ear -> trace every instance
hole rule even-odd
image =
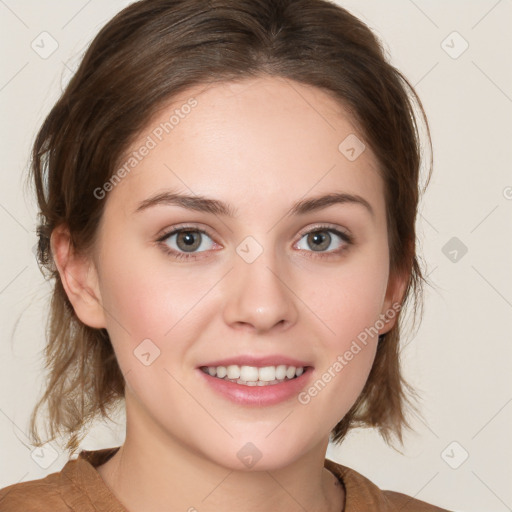
[[[73,251],[69,230],[64,224],[54,229],[51,236],[51,249],[56,266],[59,272],[62,284],[78,318],[85,324],[94,328],[106,328],[105,316],[98,284],[98,277],[96,268],[90,259]]]
[[[396,324],[398,313],[401,309],[402,303],[410,276],[408,273],[389,275],[388,284],[381,314],[386,317],[384,326],[379,334],[385,334],[391,330]]]

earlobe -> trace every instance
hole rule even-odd
[[[51,251],[65,291],[79,319],[85,324],[94,328],[106,328],[105,316],[100,293],[96,268],[91,260],[73,250],[69,231],[66,226],[62,225],[54,229],[51,236]]]

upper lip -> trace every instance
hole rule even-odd
[[[259,367],[284,365],[288,366],[303,367],[311,366],[311,364],[297,359],[282,355],[253,356],[249,355],[240,355],[238,356],[233,356],[225,359],[221,359],[202,364],[198,367],[206,367],[227,366],[234,365]]]

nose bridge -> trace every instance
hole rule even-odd
[[[259,240],[252,236],[246,237],[236,248],[236,253],[234,257],[234,268],[230,276],[230,287],[225,312],[225,320],[230,324],[243,324],[251,327],[259,331],[268,330],[278,324],[283,325],[295,322],[297,312],[293,294],[290,290],[284,269],[284,259],[278,257],[272,243],[272,235],[264,237],[260,235]]]

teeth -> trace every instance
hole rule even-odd
[[[258,368],[249,366],[241,366],[240,369],[240,379],[247,382],[255,382],[259,380],[259,373]]]
[[[304,371],[304,367],[299,367],[283,365],[262,367],[257,367],[242,365],[228,365],[230,366],[206,367],[201,368],[211,376],[215,376],[222,379],[229,380],[250,386],[257,385],[264,385],[267,383],[278,383],[286,379],[292,379],[301,375]]]
[[[289,379],[291,379],[295,377],[295,375],[296,367],[292,366],[290,366],[286,371],[286,377]]]
[[[227,378],[230,379],[239,379],[240,377],[240,367],[237,365],[231,365],[227,367]]]
[[[280,365],[276,367],[275,368],[275,378],[279,380],[283,379],[286,377],[287,367],[284,365]]]

